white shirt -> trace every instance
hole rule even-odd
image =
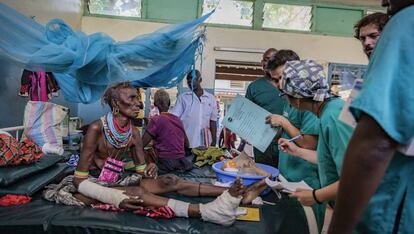
[[[217,121],[217,106],[215,98],[213,95],[203,90],[203,94],[199,99],[195,93],[191,91],[183,93],[179,96],[177,100],[175,105],[170,112],[180,118],[184,126],[185,131],[189,141],[189,148],[195,148],[199,146],[209,145],[211,141],[211,133],[212,132],[208,131],[209,136],[209,142],[205,145],[203,136],[205,128],[210,129],[210,121]]]

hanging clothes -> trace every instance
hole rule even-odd
[[[60,89],[52,73],[50,72],[38,71],[34,72],[25,69],[22,74],[21,79],[21,85],[19,93],[19,96],[26,97],[30,97],[30,101],[41,101],[45,102],[49,100],[53,96],[58,96],[57,91]]]

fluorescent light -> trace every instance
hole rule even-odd
[[[253,53],[262,54],[266,51],[265,49],[261,49],[245,48],[240,48],[222,47],[214,47],[214,51],[228,52],[232,52],[249,53]]]

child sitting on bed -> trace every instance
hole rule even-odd
[[[240,203],[249,204],[256,197],[257,193],[253,186],[245,190],[239,178],[229,189],[185,180],[173,175],[157,176],[157,166],[151,163],[147,165],[145,161],[141,136],[137,128],[132,127],[131,120],[136,117],[139,111],[139,102],[136,89],[128,83],[120,83],[107,88],[102,101],[110,106],[111,111],[99,119],[91,123],[84,139],[79,161],[77,168],[74,174],[63,179],[54,189],[50,189],[43,192],[44,198],[69,205],[75,205],[82,206],[102,203],[109,204],[122,209],[140,213],[143,207],[161,208],[169,210],[178,217],[189,217],[200,218],[205,221],[226,225],[230,225],[235,221],[237,209]],[[174,199],[162,197],[164,193],[176,193],[188,196],[211,196],[218,198],[208,204],[190,203]],[[129,150],[135,165],[136,173],[125,177],[123,170],[123,164],[120,160],[121,155],[126,155]]]
[[[144,148],[153,139],[153,147],[155,148],[158,158],[157,164],[160,174],[176,171],[187,171],[192,169],[192,163],[185,158],[185,146],[188,142],[183,124],[179,118],[172,114],[168,113],[170,105],[170,98],[168,93],[165,90],[161,89],[154,94],[154,104],[160,112],[160,114],[152,117],[147,127],[142,139]]]

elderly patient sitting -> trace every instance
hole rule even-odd
[[[154,163],[146,164],[142,144],[141,134],[137,128],[132,127],[131,120],[136,117],[139,111],[139,103],[137,91],[128,83],[119,83],[110,87],[104,94],[103,101],[109,105],[111,110],[100,119],[93,122],[90,126],[84,139],[79,161],[75,173],[63,179],[59,185],[49,185],[47,190],[43,192],[43,198],[65,204],[82,206],[103,203],[109,204],[126,210],[139,211],[144,207],[161,208],[169,209],[175,216],[201,218],[205,221],[226,225],[230,225],[236,220],[236,213],[239,203],[248,204],[255,198],[254,190],[249,189],[245,190],[239,179],[228,189],[184,180],[172,175],[157,176],[157,169]],[[166,193],[176,193],[188,196],[210,196],[218,198],[208,204],[192,204],[178,200],[170,199],[160,196]],[[132,157],[135,165],[136,173],[128,176],[123,171],[124,164],[123,159]]]
[[[160,110],[160,115],[152,117],[146,129],[143,139],[143,144],[144,148],[152,139],[154,143],[153,145],[157,153],[158,157],[157,165],[159,169],[160,173],[165,173],[179,170],[180,171],[192,170],[192,163],[185,158],[185,151],[184,147],[188,142],[183,124],[179,118],[172,114],[168,113],[168,110],[170,106],[170,99],[169,95],[165,90],[161,89],[156,92],[154,96],[154,104]]]

